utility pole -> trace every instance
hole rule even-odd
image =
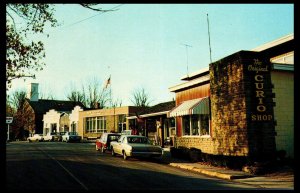
[[[187,77],[188,75],[188,47],[193,47],[191,45],[185,44],[181,44],[184,45],[186,48],[186,53],[187,67]]]

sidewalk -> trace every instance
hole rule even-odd
[[[191,163],[190,161],[171,157],[170,150],[169,148],[164,148],[163,158],[163,162],[171,166],[196,172],[218,178],[237,181],[237,182],[255,185],[261,188],[275,189],[288,190],[294,190],[294,171],[288,167],[284,167],[277,171],[269,174],[256,176],[245,172],[236,170],[232,170],[222,167],[215,167],[201,162]]]

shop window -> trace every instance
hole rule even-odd
[[[190,116],[183,116],[182,119],[183,133],[183,135],[190,135]]]
[[[192,115],[184,116],[182,118],[182,121],[183,135],[188,136],[200,136],[209,135],[209,115],[207,114],[196,114]]]
[[[193,135],[197,135],[198,137],[200,133],[199,130],[200,130],[199,127],[200,115],[192,115],[192,121],[191,119],[192,123],[192,127],[191,130],[192,128],[191,134]]]
[[[200,115],[200,135],[209,135],[209,115]]]
[[[102,133],[106,132],[106,122],[105,117],[89,117],[87,118],[86,119],[86,127],[85,129],[86,133]]]

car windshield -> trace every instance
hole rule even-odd
[[[54,132],[52,132],[51,135],[56,135],[56,133]]]
[[[146,144],[150,143],[148,139],[145,137],[128,137],[127,139],[128,143],[133,143]]]
[[[109,135],[108,138],[112,141],[117,141],[118,140],[120,136],[118,135]]]
[[[69,135],[77,135],[77,132],[69,132]]]

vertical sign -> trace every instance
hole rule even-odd
[[[8,125],[7,137],[7,141],[9,141],[10,138],[9,137],[10,128],[9,130],[9,124],[11,124],[13,120],[13,117],[6,117],[6,122]]]

